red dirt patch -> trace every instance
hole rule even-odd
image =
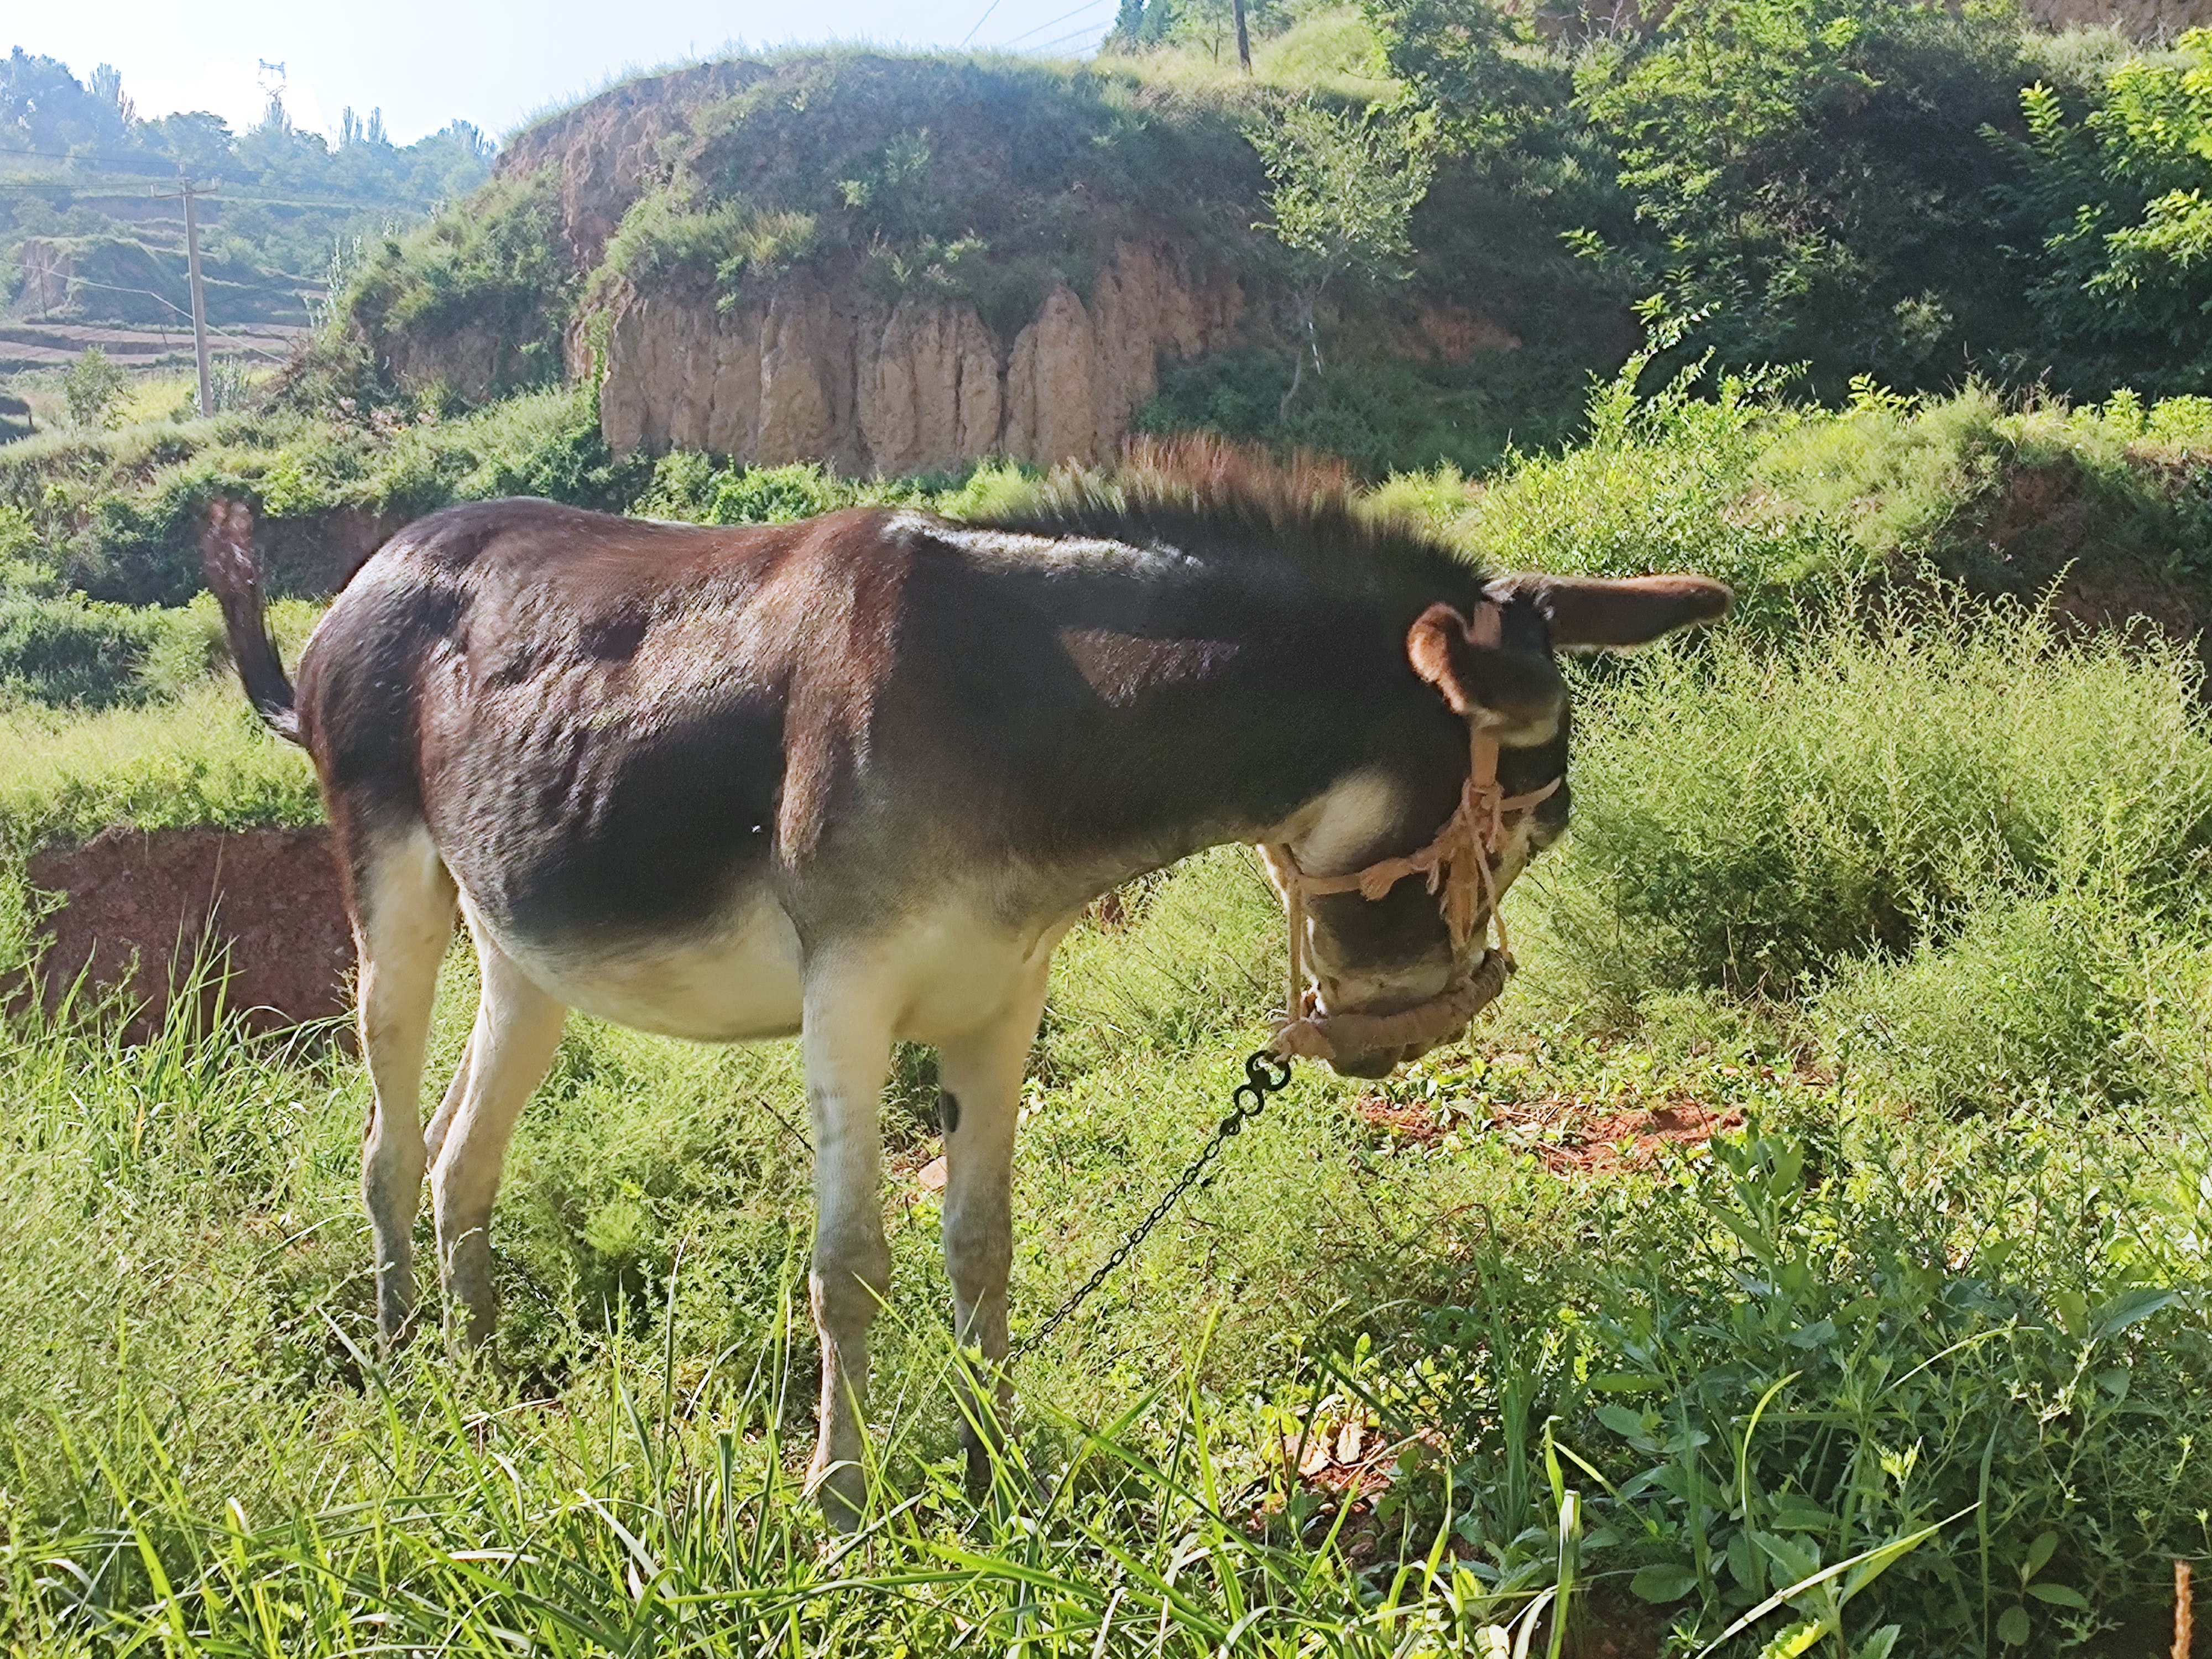
[[[1598,1106],[1576,1101],[1547,1100],[1513,1104],[1486,1103],[1492,1127],[1513,1145],[1534,1155],[1553,1173],[1564,1175],[1652,1169],[1659,1164],[1665,1150],[1693,1147],[1741,1128],[1746,1119],[1739,1108],[1717,1109],[1690,1100],[1666,1102],[1651,1108]],[[1395,1105],[1370,1097],[1354,1108],[1362,1123],[1424,1144],[1441,1137],[1448,1126],[1427,1107]]]
[[[39,964],[46,1007],[55,1009],[81,974],[100,990],[120,988],[136,1006],[125,1028],[127,1041],[144,1041],[158,1030],[175,980],[183,977],[202,950],[228,966],[222,1005],[262,1033],[346,1014],[349,1009],[353,943],[325,829],[232,830],[198,829],[149,832],[112,828],[81,846],[44,848],[27,861],[32,886],[66,896],[66,903],[47,921],[52,940]],[[215,1006],[213,988],[204,993],[203,1017]]]

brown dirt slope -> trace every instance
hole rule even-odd
[[[143,1041],[157,1030],[176,987],[202,953],[228,969],[202,993],[203,1020],[221,1003],[264,1033],[347,1013],[354,945],[325,829],[146,831],[117,828],[79,846],[50,847],[32,855],[27,871],[33,887],[66,897],[47,924],[52,940],[39,969],[46,1007],[55,1010],[80,980],[122,999],[128,1040]]]

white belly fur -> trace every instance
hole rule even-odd
[[[716,1042],[791,1036],[800,1030],[804,1001],[802,956],[796,932],[779,905],[761,900],[708,939],[644,945],[617,955],[589,957],[555,955],[491,933],[492,941],[550,994],[584,1014],[655,1034]],[[906,919],[884,936],[855,941],[837,953],[836,977],[866,984],[872,1000],[895,1009],[893,1036],[930,1045],[976,1030],[1001,1012],[1042,956],[1048,956],[1074,917],[1031,934],[1017,933],[987,921],[966,904],[952,903]],[[483,935],[483,920],[462,896],[471,927]]]

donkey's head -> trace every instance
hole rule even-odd
[[[1436,604],[1413,622],[1405,641],[1405,660],[1426,690],[1410,731],[1394,732],[1379,763],[1342,779],[1289,841],[1263,849],[1292,925],[1290,1019],[1278,1046],[1325,1058],[1343,1074],[1379,1078],[1456,1035],[1502,986],[1510,959],[1489,944],[1498,901],[1533,858],[1562,834],[1569,819],[1567,695],[1554,653],[1628,649],[1725,613],[1731,594],[1722,584],[1692,575],[1603,580],[1523,575],[1492,580],[1472,615]]]

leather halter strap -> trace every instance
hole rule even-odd
[[[1261,850],[1285,896],[1290,938],[1285,1018],[1272,1046],[1276,1054],[1329,1059],[1341,1049],[1359,1052],[1435,1041],[1457,1033],[1499,993],[1515,966],[1498,907],[1496,862],[1522,817],[1562,787],[1564,774],[1534,791],[1508,797],[1497,780],[1498,740],[1471,722],[1469,770],[1457,807],[1431,842],[1413,853],[1384,859],[1345,875],[1314,876],[1301,870],[1288,843],[1267,843]],[[1422,877],[1443,911],[1455,961],[1473,937],[1480,902],[1486,939],[1494,926],[1498,944],[1471,972],[1455,977],[1437,997],[1393,1015],[1316,1014],[1304,961],[1306,897],[1357,892],[1370,902],[1380,901],[1404,878]],[[1464,626],[1468,640],[1494,648],[1502,635],[1502,615],[1496,605],[1485,602]]]

